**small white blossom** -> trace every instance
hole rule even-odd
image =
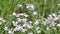
[[[58,20],[58,17],[56,17],[53,19],[54,21]]]
[[[23,18],[22,21],[24,23],[26,23],[27,19],[28,18]]]
[[[4,19],[0,17],[0,25],[2,25],[2,20]]]
[[[33,24],[38,25],[39,24],[39,20],[35,20],[37,21]]]
[[[0,17],[0,21],[4,19]]]
[[[37,15],[37,12],[35,11],[34,10],[33,15]]]
[[[9,29],[8,32],[10,34],[14,34],[14,32],[13,31]]]
[[[16,17],[20,17],[20,14],[17,14]]]
[[[33,27],[32,25],[28,24],[27,23],[27,27],[30,29],[34,28]]]
[[[19,30],[23,32],[28,31],[22,27],[24,26],[19,26],[19,25],[15,27],[14,30],[15,31],[19,31]]]
[[[21,14],[17,14],[16,17],[19,17],[24,15],[24,13],[19,13]]]
[[[21,22],[22,20],[23,19],[17,18],[17,22]]]
[[[40,28],[40,27],[36,27],[36,31],[41,29]]]
[[[28,27],[29,29],[34,27],[30,24],[32,23],[27,23],[29,22],[25,23],[24,22],[23,27]]]
[[[49,15],[49,18],[52,19],[56,17],[57,16],[53,13]]]
[[[23,16],[27,17],[30,16],[26,14]]]
[[[52,18],[52,15],[49,15],[50,18]]]
[[[56,23],[53,21],[51,21],[50,26],[55,26]]]
[[[46,21],[45,21],[48,26],[49,24],[49,27],[54,26],[55,26],[56,23],[52,20],[47,19]]]
[[[36,27],[36,31],[37,33],[41,33],[40,27]]]
[[[32,29],[33,28],[32,24],[27,22],[28,23],[26,23],[22,26],[28,27],[26,28]]]
[[[50,16],[49,14],[48,20],[53,20],[54,21],[58,20],[58,18],[53,12]]]
[[[57,26],[60,26],[60,24],[57,24]]]
[[[56,14],[52,13],[52,16],[56,17]]]
[[[16,16],[16,13],[14,11],[12,15],[15,16]]]
[[[23,32],[27,31],[27,29],[22,29],[22,33]]]
[[[2,25],[2,22],[0,22],[0,25]]]
[[[34,10],[34,5],[32,4],[26,4],[26,8],[32,10]]]
[[[22,7],[22,5],[20,4],[18,4],[18,7]]]
[[[23,27],[26,27],[28,25],[25,23],[24,22]]]
[[[46,18],[49,20],[50,20],[54,19],[51,17]]]
[[[41,33],[40,29],[39,31],[38,29],[37,33]]]
[[[21,17],[22,16],[26,13],[20,13]]]
[[[3,21],[2,19],[2,22],[6,22],[5,18]]]
[[[19,31],[20,29],[20,27],[16,27],[15,26],[14,31]]]
[[[60,6],[60,3],[57,5]]]
[[[46,22],[45,21],[41,24],[46,25]]]
[[[32,23],[32,21],[29,21],[29,23]]]
[[[13,26],[17,26],[18,22],[16,22],[12,21],[13,25]]]
[[[8,28],[9,27],[5,26],[4,30],[8,30]]]

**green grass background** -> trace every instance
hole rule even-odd
[[[60,9],[60,6],[57,5],[60,3],[60,0],[46,0],[46,3],[45,0],[0,0],[0,17],[3,17],[7,19],[8,22],[8,24],[11,20],[10,19],[12,16],[11,15],[13,12],[17,10],[18,4],[22,4],[23,5],[23,10],[22,10],[23,12],[31,15],[31,13],[29,12],[29,10],[27,10],[25,6],[26,6],[26,4],[30,4],[30,3],[35,5],[35,10],[38,12],[38,14],[36,18],[34,18],[34,16],[31,17],[32,20],[34,19],[35,20],[36,18],[41,18],[42,17],[42,18],[44,17],[47,18],[47,17],[50,13],[54,13],[57,14]],[[47,33],[46,34],[60,34],[60,32],[57,30],[57,31],[51,30],[51,31],[47,31]],[[4,25],[3,26],[0,26],[0,34],[8,34],[3,32],[4,30],[2,29]],[[21,33],[21,32],[19,32],[15,34],[26,34],[26,33]],[[45,34],[45,33],[43,33],[43,30],[41,34]],[[36,34],[35,31],[34,34]],[[45,14],[43,15],[43,14]],[[9,19],[9,20],[8,19]],[[33,30],[32,30],[33,31]]]

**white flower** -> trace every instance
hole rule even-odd
[[[0,25],[2,25],[2,23],[6,22],[6,20],[0,17]]]
[[[4,19],[0,17],[0,21]]]
[[[37,33],[41,33],[40,29],[39,31],[38,29]]]
[[[26,4],[26,8],[32,10],[34,10],[34,5],[32,4]]]
[[[2,22],[0,22],[0,25],[2,25]]]
[[[16,13],[14,11],[12,15],[15,16],[16,16]]]
[[[45,22],[48,26],[49,24],[49,27],[54,26],[55,26],[56,23],[52,20],[47,19]]]
[[[34,27],[30,24],[32,23],[27,22],[23,24],[23,27],[28,27],[30,29]]]
[[[27,23],[27,27],[30,29],[34,28],[33,27],[32,25],[28,24]]]
[[[33,15],[37,15],[37,12],[35,11],[34,10]]]
[[[28,34],[33,34],[33,32],[29,32]]]
[[[36,31],[37,33],[41,33],[40,27],[36,27]]]
[[[22,33],[23,32],[27,31],[27,29],[22,29]]]
[[[13,25],[13,26],[17,26],[18,22],[16,22],[12,21]]]
[[[56,23],[53,21],[50,23],[50,27],[53,26],[55,26]]]
[[[24,15],[24,13],[19,13],[21,14],[17,14],[16,17],[19,17]]]
[[[35,20],[37,21],[33,24],[38,25],[39,24],[39,20]]]
[[[15,31],[19,31],[19,30],[23,32],[27,31],[27,29],[24,29],[23,26],[19,26],[19,25],[15,27],[14,30]]]
[[[24,22],[23,27],[26,27],[28,25],[25,23]]]
[[[32,23],[32,21],[29,21],[29,23]]]
[[[50,14],[48,18],[53,19],[57,16],[53,13],[51,15]]]
[[[22,21],[24,23],[26,23],[27,19],[28,18],[23,18]]]
[[[20,17],[20,14],[17,14],[16,17]]]
[[[44,20],[42,24],[45,25],[46,25],[46,22]]]
[[[21,17],[22,16],[26,13],[20,13]]]
[[[56,17],[53,19],[54,21],[58,20],[58,17]]]
[[[20,4],[18,4],[18,7],[22,7],[22,5]]]
[[[58,20],[58,18],[53,12],[50,16],[49,14],[48,20],[53,20],[54,21]]]
[[[57,5],[60,6],[60,3]]]
[[[17,17],[17,22],[21,22],[22,19],[18,18]]]
[[[32,29],[33,27],[31,23],[27,22],[22,26],[28,27],[26,28]]]
[[[50,18],[52,18],[52,15],[49,15]]]
[[[8,32],[10,34],[14,34],[14,32],[13,31],[9,29]]]
[[[60,24],[57,24],[57,26],[60,26]]]
[[[2,19],[2,22],[6,22],[5,18],[3,21]]]
[[[19,31],[21,29],[19,27],[15,27],[14,30],[15,31]]]
[[[41,29],[40,28],[40,27],[36,27],[36,31]]]
[[[27,17],[30,16],[26,14],[23,16]]]
[[[54,19],[52,17],[48,17],[48,20]]]
[[[56,17],[56,14],[52,13],[52,16]]]
[[[0,17],[0,25],[2,25],[2,20],[4,19]]]
[[[23,26],[18,25],[18,27],[17,25],[14,29],[14,31],[19,31],[19,30],[23,32]]]
[[[4,30],[8,30],[8,28],[9,27],[5,26]]]

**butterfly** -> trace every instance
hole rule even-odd
[[[17,12],[17,14],[22,13],[22,8],[20,7],[18,7]]]

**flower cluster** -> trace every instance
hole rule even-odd
[[[6,20],[0,17],[0,25],[3,25],[1,24],[6,22]]]
[[[15,28],[11,29],[13,28],[9,29],[8,28],[6,25],[4,29],[9,31],[7,32],[11,34],[12,34],[16,31],[18,31],[25,32],[29,30],[27,29],[34,29],[32,28],[36,27],[35,30],[36,28],[36,33],[41,33],[41,28],[38,26],[41,22],[42,20],[42,25],[47,26],[46,29],[47,30],[51,30],[52,29],[56,30],[56,26],[55,28],[56,25],[57,27],[60,26],[60,24],[57,24],[56,21],[59,20],[60,15],[57,16],[55,13],[52,13],[46,18],[39,19],[35,20],[34,24],[30,19],[29,22],[27,17],[29,17],[29,15],[25,13],[22,13],[18,14],[14,12],[13,15],[15,18],[16,16],[16,21],[13,20],[12,23],[14,27]],[[27,33],[30,34],[34,34],[31,32]],[[24,15],[24,18],[21,18],[21,15],[23,17]]]
[[[60,20],[59,18],[60,16],[55,14],[56,13],[51,13],[47,18],[46,20],[46,18],[42,20],[44,22],[42,24],[46,26],[47,26],[46,29],[47,30],[51,30],[52,29],[56,30],[56,27],[60,26],[60,24],[59,23],[55,23]]]
[[[37,19],[34,21],[30,20],[29,17],[31,15],[29,15],[25,13],[21,13],[17,14],[16,12],[13,12],[12,17],[16,19],[12,19],[11,23],[13,23],[11,25],[13,26],[10,27],[6,25],[3,29],[9,32],[7,33],[9,34],[13,34],[17,31],[19,31],[23,33],[24,33],[30,29],[30,30],[34,29],[34,32],[38,34],[40,34],[43,30],[44,28],[45,32],[47,30],[51,30],[52,29],[57,30],[57,27],[60,27],[60,23],[56,23],[56,21],[60,21],[60,15],[56,15],[55,13],[51,13],[47,18],[41,18]],[[36,15],[37,15],[37,11],[35,11],[34,6],[33,4],[26,4],[26,8],[33,11],[33,13],[31,14]],[[2,18],[0,18],[0,25],[2,25],[2,23],[6,22],[7,24],[6,20],[5,20]],[[27,33],[29,34],[35,34],[31,31],[29,32]],[[22,5],[17,5],[20,7],[22,7]],[[35,17],[37,16],[33,16]],[[34,19],[33,18],[33,20],[34,20]]]

